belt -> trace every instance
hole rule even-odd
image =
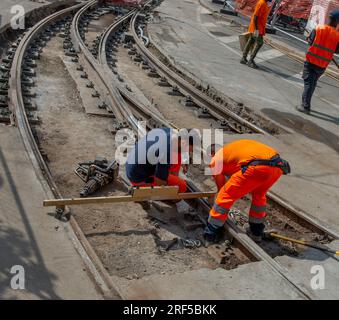
[[[291,172],[290,166],[288,162],[287,161],[282,159],[279,155],[276,155],[269,159],[256,159],[251,161],[245,165],[242,165],[241,168],[243,174],[245,173],[249,166],[256,166],[260,165],[273,167],[277,167],[281,169],[285,175]]]

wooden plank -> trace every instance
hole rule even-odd
[[[133,188],[132,196],[135,198],[156,197],[155,198],[159,197],[170,196],[176,196],[178,195],[179,187],[177,186],[164,186],[162,187],[145,187],[134,189]]]
[[[169,194],[168,193],[164,193],[158,196],[148,189],[148,192],[142,193],[142,197],[140,196],[136,197],[132,195],[105,197],[74,198],[64,199],[58,199],[44,200],[43,205],[45,207],[54,206],[58,207],[76,205],[101,204],[117,203],[132,202],[136,202],[152,200],[186,200],[200,198],[210,198],[215,196],[215,192],[203,192],[181,193],[174,193],[175,190],[171,190]]]

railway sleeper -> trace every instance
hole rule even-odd
[[[91,96],[95,98],[99,98],[100,97],[100,93],[96,90],[94,90],[91,95]]]
[[[28,87],[32,87],[36,85],[35,84],[34,80],[26,77],[24,77],[23,79],[22,77],[21,84],[26,86]]]
[[[24,67],[22,71],[23,74],[27,76],[34,77],[36,76],[36,71],[34,69],[30,68]]]
[[[166,78],[161,78],[159,82],[158,83],[159,86],[164,87],[171,87],[171,86],[168,82]]]
[[[35,60],[27,58],[26,58],[24,62],[24,63],[27,67],[36,68],[37,66],[36,62],[35,61]]]
[[[26,114],[29,122],[34,125],[35,124],[40,124],[41,122],[40,118],[38,117],[37,112],[33,111],[26,111]]]
[[[198,118],[207,119],[211,118],[211,115],[208,109],[206,108],[200,108],[196,110],[194,110],[194,112]]]
[[[176,96],[184,96],[180,91],[180,89],[176,86],[172,87],[172,90],[168,92],[169,95]]]

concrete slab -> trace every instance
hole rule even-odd
[[[59,0],[34,0],[36,1],[28,0],[2,0],[0,4],[1,19],[0,22],[0,31],[6,24],[10,23],[11,19],[14,17],[17,12],[14,7],[14,6],[19,5],[23,7],[25,11],[25,15],[26,14],[35,9],[44,6],[51,4],[51,3],[61,1]],[[14,13],[11,13],[13,9]]]
[[[335,300],[339,299],[339,271],[338,267],[339,259],[338,255],[334,256],[312,248],[304,252],[297,259],[285,256],[276,258],[279,263],[288,268],[289,272],[298,284],[309,289],[312,292],[314,299],[330,299]],[[328,245],[332,250],[339,250],[339,241],[335,241]]]
[[[137,280],[128,280],[115,277],[114,280],[125,299],[162,299],[191,300],[204,299],[210,300],[261,299],[301,299],[298,293],[284,280],[275,274],[268,268],[264,262],[256,262],[240,266],[235,269],[227,271],[219,268],[215,270],[207,269],[202,269],[168,276],[166,275],[156,275]]]
[[[206,14],[197,0],[186,2],[175,0],[164,2],[157,9],[158,13],[154,23],[149,25],[148,29],[152,40],[178,65],[201,80],[203,84],[208,84],[236,101],[242,102],[247,106],[269,118],[295,133],[291,135],[283,135],[277,138],[257,136],[248,136],[265,142],[277,148],[283,157],[290,161],[292,168],[292,175],[283,178],[274,186],[273,191],[290,203],[339,230],[339,221],[337,212],[339,195],[338,181],[339,125],[339,83],[327,77],[321,78],[313,101],[314,113],[310,116],[298,113],[294,108],[301,102],[302,84],[299,77],[302,65],[285,56],[278,54],[266,45],[261,53],[264,60],[257,59],[261,70],[254,70],[240,64],[239,60],[241,55],[238,41],[225,43],[225,34],[233,39],[241,32],[236,26],[220,24],[211,14]],[[242,136],[230,136],[229,141],[246,137]],[[215,24],[211,30],[211,23]]]
[[[85,268],[84,264],[62,224],[56,220],[42,207],[42,202],[46,197],[45,191],[37,176],[25,150],[21,137],[17,128],[0,125],[0,200],[1,204],[0,211],[0,299],[100,299],[101,295],[97,291]],[[21,265],[25,271],[25,290],[12,290],[11,285],[11,280],[14,275],[9,272],[14,265]]]

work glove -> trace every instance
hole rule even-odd
[[[259,36],[259,30],[256,29],[253,33],[254,37],[258,38]]]

